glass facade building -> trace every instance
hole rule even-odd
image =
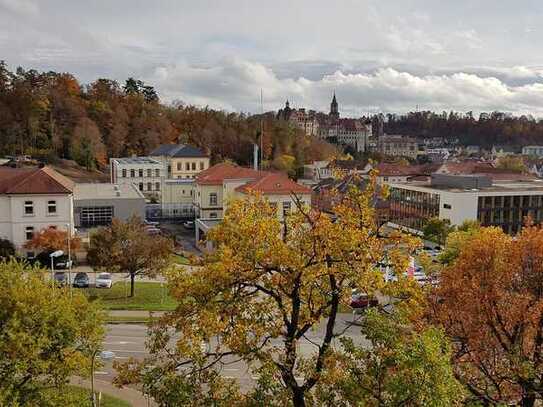
[[[439,217],[440,199],[440,195],[437,193],[426,192],[392,187],[390,190],[389,200],[390,204],[390,220],[399,225],[414,229],[421,230],[428,219],[434,217]]]
[[[527,217],[531,217],[534,222],[540,224],[543,220],[543,195],[509,195],[505,196],[478,196],[477,219],[483,226],[499,226],[507,233],[512,234],[516,234],[523,226]]]

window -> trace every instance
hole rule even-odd
[[[188,161],[185,166],[186,171],[189,171],[190,169],[190,164]]]
[[[285,217],[290,213],[291,209],[291,202],[287,201],[283,202],[283,216]]]
[[[152,169],[147,169],[147,177],[152,177]]]
[[[192,162],[192,170],[195,171],[196,169],[196,162]]]
[[[217,213],[213,212],[212,211],[209,215],[210,218],[217,218]]]
[[[27,215],[33,215],[34,213],[33,201],[25,201],[24,204],[24,214]]]
[[[102,225],[106,225],[111,224],[112,219],[114,215],[113,207],[109,206],[104,207],[82,207],[80,216],[81,222],[82,227],[90,227]]]
[[[155,189],[156,191],[160,191],[160,182],[156,182],[155,185]]]
[[[144,173],[143,169],[139,169],[138,174],[140,178],[143,178],[144,177]]]
[[[26,240],[31,240],[33,238],[34,232],[34,227],[30,226],[27,226],[25,229],[25,234]]]
[[[159,169],[155,169],[155,175],[156,177],[160,177],[160,170]]]
[[[452,206],[449,204],[443,204],[443,207],[446,209],[452,209]]]
[[[152,191],[152,184],[153,183],[149,182],[147,184],[147,191]]]
[[[130,173],[131,178],[134,178],[135,176],[135,171],[136,170],[132,169],[131,168]]]
[[[210,206],[216,206],[217,204],[217,194],[215,193],[210,193],[209,198]]]
[[[204,170],[204,162],[200,162],[199,165],[200,170]]]
[[[127,171],[126,169],[122,169],[122,177],[125,178],[127,177]]]
[[[47,208],[47,213],[50,215],[56,214],[57,212],[57,210],[56,201],[52,200],[50,201],[48,201]]]
[[[139,185],[139,190],[142,191],[143,191],[144,185],[144,184],[140,182]]]
[[[178,161],[177,166],[177,170],[180,171],[182,170],[182,163],[179,163]]]

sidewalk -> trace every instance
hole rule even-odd
[[[95,379],[94,384],[95,391],[104,393],[131,403],[132,407],[153,407],[158,405],[151,400],[149,400],[137,390],[130,388],[124,388],[120,389],[110,383]],[[78,377],[71,377],[70,384],[81,387],[91,389],[91,384],[89,380]]]
[[[140,317],[145,318],[149,317],[149,316],[151,312],[153,316],[158,317],[162,316],[166,312],[162,311],[155,311],[135,310],[111,310],[107,311],[108,315],[114,317]]]

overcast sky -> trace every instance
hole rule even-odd
[[[85,84],[103,76],[123,81],[131,75],[156,86],[163,102],[177,101],[234,111],[255,112],[259,110],[259,92],[263,89],[265,110],[277,110],[288,98],[294,106],[327,110],[335,89],[343,116],[361,115],[370,112],[403,112],[416,109],[472,111],[476,112],[498,110],[543,116],[543,2],[539,0],[459,0],[451,1],[421,0],[215,0],[84,0],[0,0],[0,59],[5,59],[9,66],[71,72]]]

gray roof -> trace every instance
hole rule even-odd
[[[123,158],[111,158],[112,161],[116,161],[120,164],[151,164],[162,165],[160,162],[154,159],[147,157],[127,157]]]
[[[166,156],[179,158],[186,157],[208,157],[208,155],[198,148],[189,145],[185,145],[179,144],[180,145],[170,144],[166,144],[160,146],[151,152],[149,155],[154,157],[159,156]]]
[[[118,184],[104,183],[76,183],[74,190],[74,201],[85,200],[109,200],[132,199],[145,199],[143,195],[136,186],[130,183],[117,185]]]

